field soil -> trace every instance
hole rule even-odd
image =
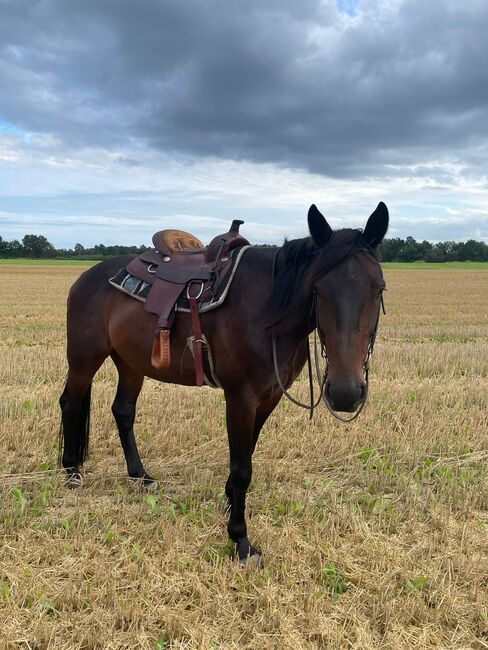
[[[65,379],[65,303],[69,286],[84,269],[76,266],[43,267],[0,265],[0,649],[253,649],[471,649],[488,649],[488,271],[459,269],[385,269],[387,315],[382,317],[372,366],[369,403],[357,421],[346,426],[334,420],[322,406],[310,423],[307,414],[283,400],[263,429],[254,460],[254,475],[248,501],[249,536],[263,551],[264,569],[240,568],[232,559],[226,533],[223,491],[228,465],[223,395],[220,391],[163,385],[147,379],[139,403],[135,432],[147,469],[159,479],[159,492],[146,495],[127,481],[124,461],[110,408],[115,392],[115,371],[109,360],[98,373],[93,385],[91,449],[83,488],[67,490],[57,466],[59,411],[57,402]],[[292,389],[299,398],[306,398],[307,384],[305,376]]]

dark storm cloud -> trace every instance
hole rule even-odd
[[[49,132],[74,145],[126,145],[138,140],[166,152],[271,162],[337,176],[393,174],[383,165],[404,165],[445,158],[465,160],[468,167],[479,171],[486,161],[488,110],[488,4],[483,0],[447,0],[443,2],[367,0],[350,5],[354,17],[338,12],[335,2],[297,1],[250,2],[141,0],[135,3],[111,0],[55,1],[0,0],[0,118],[30,131]]]

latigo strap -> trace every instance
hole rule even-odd
[[[188,293],[194,341],[193,349],[196,377],[196,382],[197,386],[202,386],[204,382],[204,377],[202,353],[202,344],[204,343],[202,335],[201,325],[197,300],[198,296],[192,296],[190,293],[191,286],[189,286]]]

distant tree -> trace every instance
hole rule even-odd
[[[471,239],[459,245],[459,250],[460,260],[479,261],[488,261],[488,246],[484,242],[473,240]]]
[[[461,257],[462,254],[461,250],[462,244],[459,242],[453,242],[455,241],[449,243],[451,244],[450,248],[450,260],[453,261],[459,261]]]
[[[7,252],[6,253],[6,257],[12,258],[23,257],[25,254],[24,248],[21,243],[17,240],[13,240],[10,242],[8,242]]]
[[[428,255],[432,248],[432,243],[427,241],[428,240],[423,240],[420,245],[422,251],[422,255],[420,259],[421,259],[425,261],[427,255]]]
[[[402,262],[412,262],[423,258],[423,250],[422,245],[417,242],[413,237],[409,236],[406,239],[404,244],[400,250],[397,255],[397,259]]]
[[[445,256],[445,252],[442,247],[437,244],[435,244],[425,253],[424,257],[424,261],[429,262],[445,262],[446,260]]]
[[[47,240],[45,236],[29,234],[25,236],[22,241],[24,250],[27,257],[33,258],[54,257],[56,252],[54,246]]]
[[[398,254],[401,249],[405,243],[403,239],[399,238],[393,238],[391,239],[386,239],[381,243],[379,255],[381,260],[387,262],[396,261],[398,258]]]
[[[74,254],[78,256],[81,255],[83,255],[85,253],[85,249],[83,245],[80,243],[76,243],[74,247]]]
[[[457,261],[459,254],[459,249],[455,241],[445,241],[444,242],[440,242],[436,245],[443,254],[443,261]]]

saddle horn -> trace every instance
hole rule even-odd
[[[232,222],[229,232],[235,233],[239,233],[239,230],[240,226],[244,224],[244,221],[242,220],[234,219]]]

